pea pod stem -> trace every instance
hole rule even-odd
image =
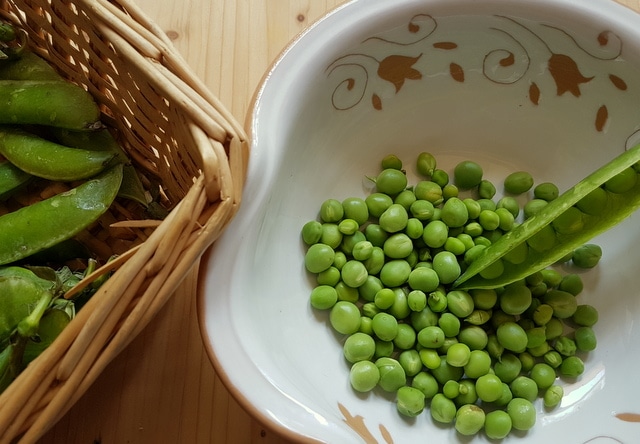
[[[27,317],[20,321],[17,327],[17,331],[19,335],[25,338],[29,338],[34,336],[37,334],[40,320],[47,309],[53,300],[52,292],[44,291],[36,305]]]
[[[454,286],[461,289],[470,288],[497,288],[525,277],[552,264],[582,244],[617,224],[635,211],[640,205],[640,183],[631,190],[621,194],[611,194],[608,205],[599,216],[585,216],[585,226],[578,234],[558,236],[558,243],[549,251],[541,253],[530,252],[525,262],[512,267],[505,261],[505,271],[498,278],[486,279],[479,276],[482,271],[547,226],[581,199],[616,175],[640,161],[640,144],[621,154],[583,179],[556,199],[552,201],[539,212],[503,236],[490,246],[486,248],[455,282]]]

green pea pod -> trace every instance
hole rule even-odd
[[[122,165],[118,164],[110,168],[98,176],[69,191],[4,215],[0,217],[0,265],[11,263],[29,256],[32,254],[50,247],[64,240],[71,238],[97,220],[109,207],[115,198],[122,180]]]
[[[72,318],[63,310],[55,308],[47,311],[40,320],[37,336],[37,340],[29,339],[26,344],[23,357],[23,365],[26,365],[40,355],[57,337],[70,322]]]
[[[0,277],[0,341],[5,341],[17,327],[20,322],[29,316],[33,307],[42,299],[43,295],[50,294],[48,290],[44,289],[36,282],[27,277],[17,275]]]
[[[0,80],[0,123],[9,124],[30,124],[45,125],[79,130],[88,129],[94,129],[100,127],[100,111],[92,96],[81,87],[72,83],[54,80]]]
[[[0,127],[0,153],[14,165],[31,175],[51,180],[64,181],[82,180],[95,175],[104,169],[114,157],[114,153],[103,151],[94,151],[67,147],[50,141],[22,129],[9,126]]]
[[[626,151],[608,163],[596,170],[556,199],[548,203],[543,209],[503,236],[492,245],[484,249],[478,257],[455,282],[454,286],[461,289],[470,288],[497,288],[519,280],[556,262],[597,235],[615,226],[634,212],[640,205],[640,180],[630,189],[621,193],[607,193],[607,198],[597,215],[583,214],[583,227],[576,232],[568,234],[557,233],[553,247],[545,251],[538,251],[529,247],[525,260],[517,264],[502,259],[504,270],[498,277],[488,279],[481,275],[484,270],[505,257],[508,253],[521,246],[530,238],[548,227],[560,216],[595,189],[600,187],[611,178],[633,166],[640,161],[640,145]]]
[[[7,160],[0,161],[0,200],[5,198],[18,189],[32,178],[32,176],[14,165]]]
[[[12,60],[5,61],[0,64],[0,79],[5,80],[55,80],[62,81],[63,79],[49,63],[31,51],[25,50],[20,56]]]

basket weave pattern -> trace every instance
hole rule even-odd
[[[32,50],[46,59],[66,78],[87,88],[101,106],[103,122],[115,130],[120,141],[139,173],[150,183],[160,183],[164,202],[172,211],[162,223],[130,222],[128,236],[135,238],[130,249],[97,273],[115,269],[115,273],[98,291],[50,347],[23,372],[0,397],[0,443],[36,441],[71,408],[109,363],[153,318],[208,247],[217,239],[236,213],[240,200],[248,156],[246,137],[240,125],[189,69],[183,59],[176,53],[167,37],[129,0],[8,0],[1,2],[3,14],[20,24],[27,32]],[[110,221],[127,219],[127,211],[124,207],[119,215],[110,215]]]

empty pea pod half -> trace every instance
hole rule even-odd
[[[597,235],[606,231],[619,223],[640,207],[640,182],[636,168],[640,158],[640,144],[624,152],[586,177],[520,225],[508,232],[481,253],[455,282],[454,286],[459,289],[472,288],[498,288],[521,279],[556,262]],[[595,190],[601,191],[603,198],[599,200],[599,211],[580,211],[586,207],[580,204]],[[500,273],[484,273],[491,269],[500,268]],[[576,215],[580,224],[568,223],[576,220]],[[519,250],[517,255],[509,254]],[[512,256],[517,256],[518,260],[513,260]],[[621,181],[628,185],[620,185]]]
[[[97,220],[110,206],[117,194],[122,181],[123,165],[118,164],[111,167],[99,175],[66,192],[6,214],[0,217],[0,265],[12,263],[57,244],[62,241],[71,238]]]

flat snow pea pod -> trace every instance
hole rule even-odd
[[[33,177],[14,165],[7,160],[4,160],[0,162],[0,199],[3,199],[29,181]]]
[[[99,218],[109,207],[117,194],[122,178],[122,165],[119,164],[88,181],[69,191],[4,215],[0,217],[0,264],[8,264],[24,258],[74,236]]]
[[[521,279],[556,262],[597,235],[615,226],[634,212],[640,205],[640,181],[636,181],[632,188],[622,193],[609,193],[605,203],[598,215],[583,214],[583,228],[577,232],[568,234],[558,233],[556,242],[553,248],[546,251],[536,251],[530,249],[525,260],[517,264],[504,261],[504,273],[493,279],[486,279],[479,275],[481,271],[548,226],[562,214],[595,189],[614,176],[640,160],[640,144],[621,154],[583,179],[556,199],[548,203],[542,210],[502,236],[494,243],[483,251],[453,285],[460,288],[497,288]]]
[[[79,86],[72,83],[53,80],[0,80],[0,123],[9,124],[38,124],[79,130],[84,129],[94,129],[99,127],[100,111],[92,96],[85,90]]]
[[[49,141],[22,129],[8,126],[0,127],[0,153],[16,166],[29,174],[50,180],[65,181],[81,180],[95,175],[102,171],[113,158],[114,154],[107,151],[95,151],[72,148]]]

